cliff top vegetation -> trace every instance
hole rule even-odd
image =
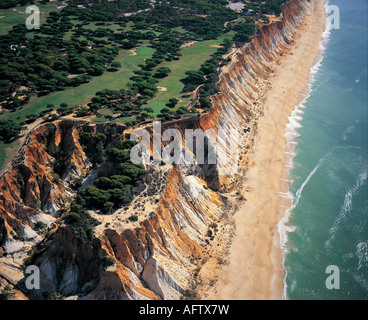
[[[157,119],[168,121],[190,116],[198,116],[211,108],[210,96],[216,93],[219,70],[227,62],[226,55],[233,45],[240,46],[250,41],[256,30],[256,21],[268,22],[268,14],[280,15],[284,0],[256,1],[244,1],[243,11],[236,11],[230,8],[227,0],[164,0],[159,2],[148,0],[118,0],[114,1],[94,0],[69,0],[66,6],[56,7],[48,1],[8,0],[0,3],[1,30],[0,35],[0,97],[2,133],[0,137],[0,166],[6,161],[5,152],[23,131],[11,129],[30,125],[38,119],[52,121],[69,115],[98,122],[119,122],[129,127]],[[39,29],[27,30],[25,9],[30,3],[39,6],[41,22]]]

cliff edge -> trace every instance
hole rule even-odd
[[[128,140],[129,134],[123,126],[112,124],[99,125],[81,121],[63,120],[39,126],[30,133],[10,167],[0,176],[0,283],[13,287],[14,299],[41,299],[54,297],[74,299],[164,299],[199,298],[195,289],[198,285],[207,286],[216,281],[208,272],[212,269],[225,264],[235,227],[232,214],[247,198],[241,188],[247,170],[259,119],[263,114],[263,99],[269,85],[269,79],[280,56],[286,54],[295,34],[310,6],[308,0],[291,0],[283,8],[281,19],[260,27],[251,43],[230,54],[231,61],[221,72],[219,84],[220,93],[212,97],[213,106],[209,112],[201,117],[163,124],[168,128],[173,126],[181,132],[187,129],[220,130],[229,133],[233,130],[239,132],[239,144],[240,152],[238,172],[228,176],[228,164],[206,165],[165,165],[145,164],[145,176],[133,187],[130,203],[108,214],[102,214],[96,210],[89,210],[85,223],[86,228],[76,234],[67,222],[70,206],[80,189],[92,185],[95,179],[107,172],[114,173],[115,167],[107,161],[95,165],[94,155],[86,148],[83,134],[87,132],[92,138],[100,134],[108,137],[103,150],[107,152],[120,142]],[[28,290],[25,284],[26,276],[25,272],[27,265],[37,265],[40,271],[40,290]],[[55,163],[59,165],[62,157],[62,169],[55,171]],[[76,188],[76,180],[83,182]]]

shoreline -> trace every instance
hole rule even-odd
[[[309,11],[294,37],[294,42],[290,47],[288,53],[277,61],[277,70],[270,78],[271,85],[264,98],[264,114],[259,121],[253,152],[250,156],[249,166],[243,188],[247,201],[234,215],[236,230],[228,257],[229,261],[228,265],[222,268],[220,278],[215,285],[208,299],[229,300],[278,300],[284,297],[284,282],[285,272],[283,268],[283,251],[281,247],[281,239],[279,231],[279,224],[292,204],[290,198],[281,197],[289,192],[289,171],[286,167],[287,161],[292,159],[286,155],[288,141],[285,136],[289,118],[295,109],[304,100],[308,93],[311,70],[319,60],[320,46],[326,20],[323,0],[314,0]]]
[[[287,246],[288,237],[288,233],[293,232],[295,227],[287,225],[293,210],[298,202],[298,195],[294,196],[290,191],[291,184],[293,180],[290,175],[293,168],[293,161],[296,155],[295,150],[298,144],[295,137],[299,136],[300,123],[303,119],[303,117],[299,115],[304,113],[305,105],[312,93],[313,87],[315,80],[315,76],[318,72],[322,63],[327,44],[329,41],[331,31],[329,26],[325,24],[324,28],[319,46],[319,51],[315,59],[315,62],[310,71],[309,80],[305,89],[301,95],[300,103],[296,106],[291,115],[292,120],[287,124],[285,136],[287,140],[287,148],[285,152],[285,159],[284,178],[280,180],[288,182],[288,190],[287,194],[282,193],[281,197],[286,198],[292,203],[285,211],[283,216],[278,225],[280,237],[280,245],[282,252],[282,263],[284,271],[283,292],[282,299],[287,300],[287,285],[286,281],[287,273],[285,269],[285,259],[288,252]],[[325,6],[328,5],[328,0],[325,0]]]

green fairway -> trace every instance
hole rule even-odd
[[[16,153],[21,145],[21,141],[19,139],[9,144],[0,141],[0,170],[4,169],[6,163],[11,160],[15,157]]]
[[[68,88],[63,91],[54,92],[42,97],[32,97],[27,105],[13,113],[9,112],[5,112],[0,115],[0,119],[14,119],[19,118],[24,121],[26,115],[33,113],[35,114],[45,110],[48,104],[52,104],[58,107],[62,103],[66,103],[70,106],[75,106],[87,103],[94,96],[96,92],[104,89],[119,90],[124,88],[130,80],[128,79],[133,75],[133,71],[137,69],[139,64],[143,63],[145,59],[149,59],[155,50],[146,46],[142,46],[136,50],[138,55],[132,55],[128,50],[121,50],[115,61],[120,62],[123,66],[116,72],[106,72],[102,75],[98,77],[94,77],[90,82],[74,88],[72,87]]]
[[[119,118],[112,121],[114,123],[118,123],[127,124],[125,123],[130,122],[134,120],[132,117],[122,117],[124,118]]]
[[[109,116],[113,115],[113,111],[111,109],[107,108],[103,108],[98,110],[98,114],[105,117],[109,117]]]
[[[101,122],[102,123],[107,121],[110,120],[104,117],[96,117],[98,118],[94,118],[92,121],[97,123]]]
[[[14,25],[21,24],[25,24],[27,17],[31,15],[25,13],[27,6],[20,6],[16,8],[0,9],[0,35],[4,35],[8,33],[9,29],[10,31]],[[57,11],[54,5],[48,4],[43,4],[36,2],[35,4],[40,10],[40,20],[41,26],[43,22],[45,22],[48,15],[51,11]]]
[[[166,91],[161,91],[151,100],[149,102],[147,106],[153,108],[155,115],[159,114],[161,109],[165,107],[170,98],[176,98],[182,101],[177,106],[177,107],[189,105],[190,97],[186,97],[186,95],[181,93],[185,85],[180,81],[186,77],[185,73],[188,71],[197,71],[203,63],[210,58],[211,54],[216,53],[217,47],[223,42],[224,37],[219,38],[221,39],[198,42],[195,43],[190,47],[185,48],[181,50],[182,56],[179,61],[164,62],[159,67],[167,67],[171,69],[171,72],[168,77],[161,79],[157,86]]]
[[[13,120],[18,123],[25,120],[27,115],[39,113],[46,110],[47,105],[51,104],[58,107],[63,103],[67,104],[71,107],[76,107],[88,103],[95,93],[104,89],[117,90],[124,89],[130,81],[130,77],[134,75],[132,72],[139,69],[138,65],[143,64],[145,60],[151,58],[154,52],[153,48],[149,47],[149,41],[144,41],[142,45],[135,50],[135,54],[128,50],[121,50],[115,61],[121,63],[122,67],[116,72],[106,72],[102,75],[98,77],[94,77],[90,82],[76,87],[69,87],[62,91],[57,91],[42,97],[32,96],[29,103],[15,112],[9,112],[5,111],[0,114],[0,120]],[[168,67],[172,71],[168,77],[161,79],[157,85],[159,92],[153,99],[149,101],[147,106],[153,108],[154,115],[158,115],[170,98],[176,98],[180,100],[177,108],[181,106],[187,106],[190,102],[190,96],[182,93],[184,85],[180,80],[184,79],[187,71],[196,71],[215,52],[220,44],[227,38],[231,37],[230,32],[215,40],[203,41],[195,42],[192,46],[184,48],[180,51],[182,55],[178,61],[163,62],[159,67]],[[25,7],[18,7],[16,11],[9,9],[0,11],[1,34],[5,34],[11,29],[14,24],[25,22],[26,14],[24,13]],[[0,146],[0,167],[1,169],[11,156],[11,151],[16,147],[15,143],[7,145],[2,143]],[[97,23],[91,22],[86,28],[93,30],[99,27],[112,29],[116,33],[123,27],[117,24],[108,22],[104,25],[100,27]],[[41,23],[46,20],[49,12],[56,9],[51,5],[42,5],[37,3],[41,10]],[[107,109],[101,111],[99,116],[92,121],[97,122],[106,122],[113,111]],[[128,117],[114,120],[114,121],[123,123],[133,119]],[[126,31],[132,29],[132,22],[122,29]],[[70,38],[73,33],[71,31],[66,34],[66,38]],[[156,35],[161,33],[155,31]]]
[[[0,116],[0,120],[7,120],[11,119],[17,122],[22,121],[30,114],[36,114],[45,110],[47,105],[52,104],[59,108],[61,103],[66,103],[70,106],[75,106],[87,103],[94,96],[96,92],[104,89],[119,90],[124,88],[130,80],[128,79],[133,75],[133,71],[138,69],[138,65],[144,63],[144,59],[149,59],[155,50],[144,45],[136,50],[137,54],[133,55],[128,50],[121,50],[115,61],[120,62],[123,66],[116,72],[106,72],[99,77],[95,77],[88,83],[75,88],[68,88],[63,91],[55,92],[42,97],[32,97],[29,103],[15,112],[3,112]],[[5,148],[12,148],[13,144],[5,145],[1,142],[0,147],[0,169],[2,169],[4,164],[7,160],[6,152]]]
[[[0,168],[3,169],[3,166],[6,160],[6,152],[7,146],[4,142],[0,142]]]

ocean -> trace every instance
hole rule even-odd
[[[283,263],[286,274],[284,281],[284,299],[301,300],[368,299],[368,156],[367,35],[367,0],[330,0],[328,4],[337,6],[340,11],[340,29],[333,29],[327,26],[321,45],[322,58],[318,59],[310,74],[310,86],[304,100],[291,115],[285,136],[288,140],[287,154],[292,156],[290,163],[286,164],[290,178],[289,196],[292,200],[292,206],[286,211],[284,219],[279,224],[281,243],[284,254]]]

